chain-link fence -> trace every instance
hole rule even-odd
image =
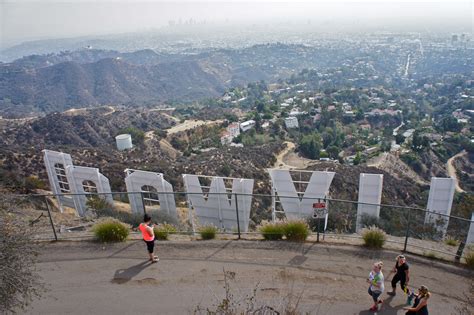
[[[352,201],[332,199],[310,199],[310,205],[323,205],[326,211],[323,216],[315,217],[316,208],[307,208],[294,212],[284,208],[280,200],[284,197],[288,200],[295,199],[295,204],[303,204],[304,197],[293,197],[252,194],[218,193],[194,194],[183,192],[164,193],[153,191],[128,192],[46,195],[13,195],[3,196],[3,206],[8,207],[10,212],[22,217],[36,239],[49,240],[76,239],[80,238],[89,239],[93,236],[92,227],[98,222],[106,218],[114,218],[130,225],[133,237],[140,238],[137,228],[142,221],[145,213],[151,216],[155,224],[171,224],[176,237],[196,234],[201,226],[210,224],[216,226],[221,234],[235,238],[260,238],[259,227],[267,221],[284,220],[297,216],[306,221],[313,233],[308,240],[339,242],[346,244],[362,244],[360,232],[363,227],[376,226],[388,233],[386,247],[402,251],[407,251],[435,258],[452,259],[459,258],[472,223],[471,219],[429,213],[426,209],[391,205],[362,204],[378,208],[379,216],[358,215],[358,208],[362,203]]]
[[[50,211],[50,203],[47,203],[47,197],[40,195],[4,195],[0,194],[0,207],[8,215],[14,216],[15,220],[22,223],[25,228],[25,232],[28,231],[37,239],[49,240],[53,240],[57,239],[56,232],[53,221],[60,213]],[[72,217],[79,219],[74,213]]]

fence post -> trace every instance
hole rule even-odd
[[[317,223],[317,241],[319,244],[320,240],[320,226],[321,218],[320,220],[319,216],[316,217]],[[318,197],[318,204],[320,203],[320,199]]]
[[[238,232],[238,238],[240,241],[241,237],[240,222],[239,217],[238,204],[237,193],[234,193],[236,209],[237,226]]]
[[[407,225],[405,239],[404,243],[404,247],[403,252],[406,252],[407,248],[407,244],[409,236],[410,230],[410,213],[411,213],[410,209],[407,209],[408,213],[407,218]]]
[[[458,248],[457,252],[455,256],[455,261],[459,263],[462,256],[463,251],[466,244],[465,242],[461,241]]]
[[[55,241],[58,241],[57,235],[55,229],[53,221],[49,204],[47,198],[47,196],[44,196],[45,201],[47,208],[48,213],[50,222],[54,235]]]

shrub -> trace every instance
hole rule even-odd
[[[165,223],[157,226],[154,229],[155,238],[159,240],[167,240],[170,233],[175,233],[177,230],[174,226],[170,224]]]
[[[372,248],[382,248],[386,240],[386,234],[383,230],[378,228],[374,226],[370,226],[372,227],[362,229],[362,237],[364,241],[364,245],[367,247]]]
[[[26,177],[25,180],[25,187],[28,191],[36,189],[46,189],[46,185],[45,182],[40,179],[36,176],[32,176],[34,175]]]
[[[25,223],[19,213],[23,213],[23,204],[26,198],[22,200],[13,197],[6,194],[0,194],[0,260],[1,264],[0,271],[0,314],[11,314],[24,313],[27,307],[32,301],[41,297],[46,289],[36,264],[38,260],[39,249],[42,248],[34,240],[34,233],[31,229],[25,234]]]
[[[287,240],[291,241],[302,242],[306,240],[310,233],[310,230],[308,225],[305,221],[301,220],[297,220],[293,221],[289,221],[284,224],[283,229],[284,234]]]
[[[454,238],[449,236],[447,237],[446,237],[444,241],[446,245],[452,246],[456,246],[458,245],[458,241]]]
[[[210,225],[208,226],[204,226],[199,229],[199,232],[203,240],[207,240],[214,239],[218,230],[215,226]]]
[[[129,227],[119,221],[115,219],[108,219],[94,225],[92,229],[97,239],[102,242],[121,242],[125,241],[129,234]]]
[[[113,206],[109,204],[107,200],[106,199],[96,195],[94,195],[87,199],[86,204],[87,207],[96,211],[96,212],[107,211],[113,211]]]
[[[438,257],[436,253],[431,251],[426,251],[428,252],[424,252],[424,256],[430,259],[437,259]]]
[[[470,247],[465,253],[464,255],[464,259],[466,263],[466,264],[470,269],[474,269],[474,247]]]
[[[369,227],[373,226],[378,227],[380,226],[380,221],[379,217],[367,214],[368,213],[364,213],[361,215],[361,219],[360,221],[361,227]]]
[[[276,223],[270,223],[269,222],[262,224],[259,228],[260,233],[261,233],[265,240],[280,240],[283,238],[284,232],[284,227],[283,223],[278,222]]]

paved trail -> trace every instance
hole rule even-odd
[[[300,244],[281,242],[243,241],[170,241],[157,243],[160,262],[152,265],[143,260],[146,256],[145,245],[140,241],[133,241],[122,244],[108,245],[86,242],[68,242],[44,245],[40,258],[39,269],[50,290],[44,299],[33,303],[30,314],[190,314],[198,304],[208,308],[224,297],[223,282],[223,269],[235,272],[235,281],[231,281],[234,297],[242,298],[256,288],[257,300],[276,307],[288,297],[289,292],[301,297],[299,308],[312,314],[374,314],[368,310],[371,300],[367,293],[366,278],[373,262],[381,258],[389,269],[392,265],[397,252],[385,251],[371,251],[351,246],[333,246],[312,243]],[[430,314],[451,314],[465,298],[473,273],[447,264],[436,263],[420,258],[410,257],[413,286],[427,285],[434,293],[430,303]],[[400,294],[394,298],[387,298],[383,309],[379,314],[404,314],[405,295]]]

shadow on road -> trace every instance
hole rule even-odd
[[[123,252],[133,246],[139,243],[139,241],[134,241],[122,248],[117,251],[116,251],[108,256],[107,258],[111,258],[118,254]]]
[[[129,281],[134,277],[138,275],[138,274],[152,264],[148,261],[143,261],[143,262],[125,269],[118,269],[115,273],[113,279],[110,281],[113,283],[123,284]]]
[[[205,260],[208,260],[220,252],[226,249],[228,245],[230,245],[233,241],[231,240],[227,242],[222,246],[214,252],[205,258]]]
[[[390,315],[405,314],[406,311],[402,311],[404,310],[401,309],[407,305],[403,304],[393,306],[391,305],[393,298],[393,296],[389,296],[384,300],[383,305],[380,311],[376,312],[378,313],[386,315]],[[369,310],[364,310],[359,313],[359,315],[373,315],[377,313]],[[402,310],[401,312],[398,311]]]

